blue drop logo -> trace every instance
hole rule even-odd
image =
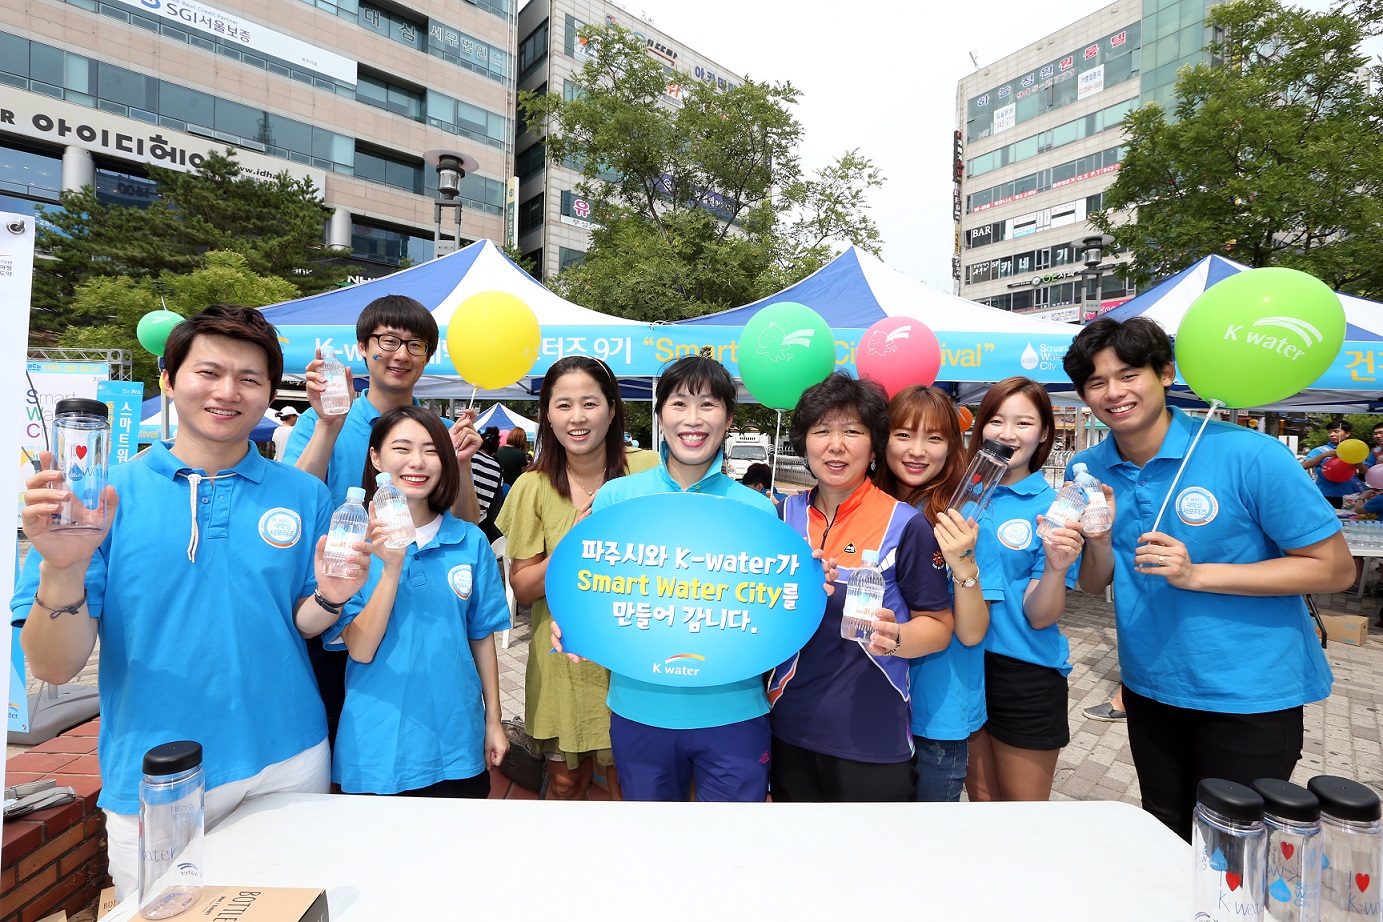
[[[1211,869],[1222,872],[1228,870],[1228,864],[1221,850],[1217,847],[1209,860],[1209,865]]]
[[[1269,887],[1269,893],[1272,898],[1281,902],[1290,902],[1293,895],[1291,889],[1280,876]]]
[[[1330,863],[1327,855],[1322,852],[1321,863],[1322,870],[1326,870],[1330,868]]]

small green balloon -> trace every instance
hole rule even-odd
[[[1305,273],[1280,266],[1248,270],[1228,277],[1207,289],[1191,305],[1178,326],[1174,347],[1179,373],[1196,394],[1207,401],[1216,400],[1231,408],[1262,407],[1295,395],[1315,382],[1330,368],[1344,342],[1346,322],[1340,299],[1325,283]]]
[[[757,312],[746,325],[738,341],[737,360],[740,376],[749,392],[762,404],[773,409],[784,410],[794,407],[805,389],[827,378],[835,368],[836,352],[834,336],[826,321],[811,308],[796,302],[781,302],[766,306]]]
[[[137,337],[142,346],[152,354],[158,357],[163,357],[167,339],[173,328],[185,319],[175,312],[159,309],[144,315],[139,321],[137,327]]]

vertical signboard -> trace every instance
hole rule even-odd
[[[138,437],[143,394],[143,382],[104,381],[97,384],[97,398],[108,406],[111,426],[110,464],[118,464],[130,460],[138,452]]]
[[[511,249],[518,249],[518,208],[519,180],[517,176],[511,176],[506,183],[505,208],[505,242]]]

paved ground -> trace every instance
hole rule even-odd
[[[1072,740],[1059,759],[1053,798],[1083,800],[1110,799],[1139,804],[1139,794],[1124,724],[1086,720],[1081,709],[1107,700],[1119,683],[1112,606],[1101,598],[1072,592],[1062,624],[1070,640],[1071,662],[1069,713]],[[1306,750],[1293,779],[1302,782],[1317,774],[1328,773],[1352,777],[1383,791],[1383,681],[1383,630],[1376,625],[1380,599],[1367,594],[1362,600],[1350,593],[1317,598],[1322,608],[1368,616],[1370,623],[1370,642],[1361,648],[1331,642],[1326,653],[1335,674],[1334,693],[1324,702],[1306,706]],[[531,645],[527,609],[521,609],[507,649],[499,649],[501,700],[505,715],[523,714],[524,672]],[[95,684],[98,652],[76,681]],[[24,750],[19,747],[8,747],[8,756]]]

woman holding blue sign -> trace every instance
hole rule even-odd
[[[875,483],[886,492],[920,511],[932,525],[950,575],[955,634],[945,649],[911,661],[912,730],[918,761],[917,800],[925,802],[956,802],[963,791],[968,766],[968,738],[985,724],[983,642],[989,627],[989,602],[1003,599],[1000,587],[981,588],[981,573],[974,555],[978,534],[977,526],[946,506],[965,475],[966,456],[957,409],[946,394],[934,388],[910,386],[895,394],[888,406],[890,432],[885,465],[880,465]]]
[[[532,637],[547,639],[551,617],[544,586],[548,558],[579,517],[587,513],[598,488],[633,471],[645,469],[656,456],[644,451],[627,456],[621,438],[625,425],[624,408],[613,373],[602,361],[586,356],[568,356],[550,366],[539,393],[538,453],[529,470],[517,477],[496,522],[507,539],[506,555],[513,561],[510,576],[516,600],[532,606]],[[620,796],[610,747],[607,671],[594,663],[571,663],[565,657],[544,655],[535,650],[527,659],[525,728],[548,758],[548,797],[564,800],[585,800],[597,761],[605,767],[612,800]]]
[[[1068,743],[1067,706],[1068,643],[1057,623],[1064,610],[1067,589],[1073,587],[1084,538],[1078,530],[1059,528],[1042,540],[1035,529],[1056,496],[1041,470],[1054,442],[1055,424],[1050,401],[1043,386],[1025,377],[1011,377],[991,387],[978,409],[972,452],[986,439],[994,439],[1014,449],[1006,470],[981,521],[976,556],[981,571],[999,578],[1004,598],[992,607],[984,661],[987,721],[971,738],[967,787],[970,801],[1047,801],[1060,750]]]
[[[481,529],[450,514],[462,477],[445,424],[430,410],[409,405],[387,410],[372,427],[362,481],[368,497],[374,496],[376,475],[387,472],[405,496],[417,534],[413,543],[396,549],[386,544],[387,522],[375,518],[370,535],[374,552],[365,588],[347,603],[342,617],[323,635],[329,646],[348,650],[344,705],[334,751],[332,779],[347,793],[486,798],[490,790],[488,767],[499,765],[509,745],[501,720],[497,660],[492,634],[508,625],[509,615],[496,560]]]
[[[812,491],[787,498],[783,506],[783,519],[816,548],[839,561],[843,577],[860,564],[866,551],[876,553],[885,583],[884,608],[878,610],[869,644],[840,637],[845,592],[832,593],[819,628],[800,651],[772,672],[769,689],[772,733],[772,792],[775,801],[914,801],[917,781],[913,744],[907,659],[945,650],[952,637],[953,619],[943,557],[927,519],[874,486],[868,475],[885,459],[889,435],[886,399],[880,387],[838,372],[804,392],[795,409],[790,435],[794,449],[805,458],[818,483]]]

